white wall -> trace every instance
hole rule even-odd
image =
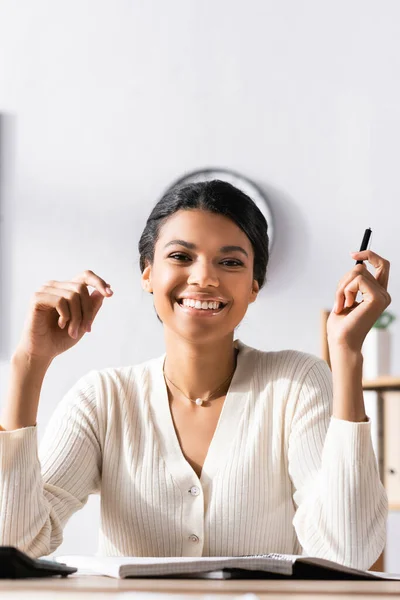
[[[373,227],[373,249],[392,260],[392,310],[399,314],[398,170],[400,127],[400,6],[397,0],[301,0],[194,1],[54,0],[3,0],[0,4],[0,113],[13,116],[15,135],[12,152],[14,169],[6,173],[10,184],[3,199],[9,235],[9,276],[1,283],[8,302],[3,317],[10,325],[10,339],[3,351],[1,387],[4,394],[8,358],[19,337],[31,293],[47,279],[66,279],[89,267],[111,282],[116,294],[106,303],[91,333],[77,347],[54,362],[44,386],[39,414],[40,432],[63,393],[87,370],[136,362],[163,353],[162,330],[139,283],[137,243],[147,215],[166,187],[183,172],[209,165],[233,168],[256,180],[271,196],[276,236],[267,285],[238,332],[244,342],[265,349],[291,347],[319,354],[319,309],[332,307],[336,282],[353,265],[348,252],[358,248],[365,227]],[[68,524],[62,552],[92,552],[96,546],[98,503],[96,499]],[[393,373],[400,373],[400,318],[393,326]]]

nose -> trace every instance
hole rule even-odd
[[[190,273],[188,277],[188,285],[197,285],[202,288],[206,288],[208,286],[212,286],[217,287],[219,284],[219,280],[213,265],[206,261],[196,261],[192,266]]]

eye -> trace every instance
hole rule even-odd
[[[187,262],[185,261],[190,260],[190,257],[182,253],[176,253],[169,255],[169,258],[172,258],[182,262]]]
[[[179,262],[186,262],[191,261],[191,257],[183,253],[177,252],[174,253],[169,255],[168,258],[171,258]],[[226,259],[222,261],[219,263],[227,267],[239,267],[244,266],[242,261],[241,261],[237,259]]]
[[[227,259],[223,261],[222,260],[222,264],[227,265],[225,266],[232,267],[243,266],[243,263],[240,261],[236,259]],[[228,263],[230,264],[227,264]]]

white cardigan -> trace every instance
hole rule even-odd
[[[182,454],[172,421],[162,369],[165,355],[138,365],[89,373],[77,383],[58,406],[50,421],[40,449],[40,463],[37,451],[37,432],[35,427],[0,433],[0,545],[14,545],[34,556],[48,555],[62,543],[62,530],[69,517],[86,503],[89,494],[101,493],[101,527],[98,554],[136,556],[229,556],[269,553],[305,554],[334,560],[353,567],[369,568],[384,547],[388,499],[380,481],[370,433],[370,423],[352,423],[331,417],[331,375],[326,363],[314,357],[297,351],[262,352],[235,341],[239,350],[237,366],[199,479]]]

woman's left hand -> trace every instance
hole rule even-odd
[[[354,260],[368,261],[375,269],[375,277],[370,273],[364,264],[355,265],[352,270],[347,273],[339,283],[336,293],[334,307],[328,319],[327,328],[330,351],[337,346],[352,352],[361,352],[362,345],[367,334],[381,314],[391,302],[391,297],[387,291],[390,265],[388,261],[371,251],[366,251],[351,253]],[[362,302],[356,302],[357,292],[362,294]]]

